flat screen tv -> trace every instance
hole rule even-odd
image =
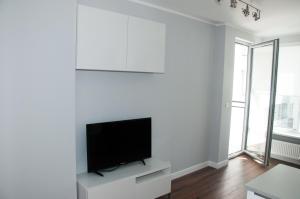
[[[87,148],[87,156],[88,172],[96,172],[100,170],[106,169],[131,162],[143,160],[151,157],[151,118],[140,118],[142,119],[137,119],[118,121],[101,123],[87,124],[86,126]]]

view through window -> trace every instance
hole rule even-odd
[[[277,91],[275,111],[274,120],[274,128],[273,130],[275,134],[279,134],[284,136],[295,137],[300,138],[300,90],[297,85],[300,85],[300,45],[295,45],[291,46],[284,46],[280,47],[279,56],[278,74],[277,85]]]

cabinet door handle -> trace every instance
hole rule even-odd
[[[259,199],[271,199],[260,194],[254,192],[254,195],[259,197]]]

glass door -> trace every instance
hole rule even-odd
[[[228,154],[230,158],[234,157],[238,155],[243,151],[244,131],[245,111],[246,107],[247,79],[249,46],[249,45],[241,43],[237,41],[235,44],[235,60],[234,64],[233,83],[232,105],[231,106],[231,117],[229,147]]]
[[[254,45],[250,47],[250,71],[249,86],[248,101],[245,146],[245,151],[254,158],[258,160],[265,165],[268,166],[271,148],[271,139],[273,128],[273,123],[275,103],[277,74],[278,62],[279,40],[270,41]]]

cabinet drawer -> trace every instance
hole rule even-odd
[[[136,183],[136,198],[149,199],[153,199],[166,194],[170,193],[171,189],[171,177],[169,174],[165,174],[165,175],[151,179],[144,180]]]
[[[95,187],[89,190],[88,193],[88,199],[131,199],[135,198],[135,191],[134,187],[135,183],[133,179],[125,179],[117,182],[111,183],[106,184],[101,186]]]

